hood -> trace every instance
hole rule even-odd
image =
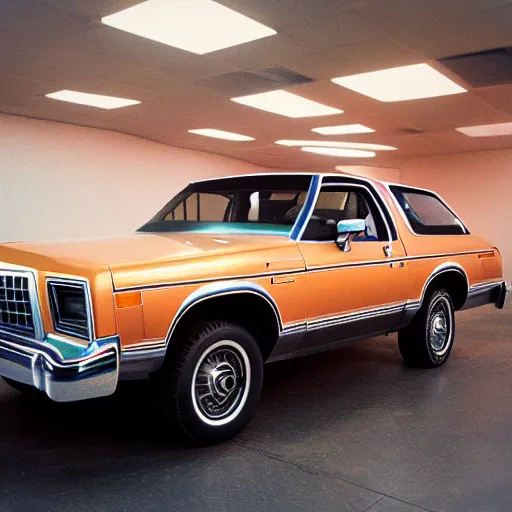
[[[185,232],[176,233],[136,233],[130,236],[106,239],[33,243],[20,242],[0,245],[0,262],[32,268],[43,271],[80,275],[85,270],[90,271],[110,268],[115,279],[118,275],[134,274],[148,269],[160,268],[170,264],[177,268],[185,264],[189,267],[196,259],[204,264],[211,261],[211,256],[224,255],[235,256],[241,252],[253,252],[258,250],[290,246],[290,241],[287,237],[249,234],[225,234],[221,235]]]

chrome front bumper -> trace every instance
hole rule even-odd
[[[110,395],[116,390],[119,373],[119,336],[114,336],[96,340],[86,346],[77,345],[64,338],[48,334],[43,342],[28,340],[2,332],[0,336],[0,376],[33,386],[44,392],[53,400],[59,402],[69,402]]]
[[[512,295],[512,285],[504,281],[501,285],[499,296],[495,304],[498,309],[503,309],[508,302],[509,302]]]

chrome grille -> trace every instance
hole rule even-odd
[[[0,273],[0,330],[32,337],[35,336],[34,318],[33,313],[30,294],[29,277],[25,274],[18,274],[14,273]]]

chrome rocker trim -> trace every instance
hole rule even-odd
[[[34,387],[44,392],[53,400],[59,402],[70,402],[105,396],[113,394],[117,386],[119,371],[119,349],[120,341],[118,335],[95,340],[87,346],[79,345],[57,335],[47,334],[43,343],[3,333],[0,336],[0,376],[8,378]]]
[[[393,303],[377,307],[368,308],[339,315],[316,319],[311,320],[307,322],[307,330],[310,331],[332,327],[358,321],[367,320],[377,317],[395,314],[396,313],[402,313],[406,305],[405,301]]]

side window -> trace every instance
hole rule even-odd
[[[166,215],[165,220],[188,221],[200,221],[223,222],[230,200],[227,196],[219,194],[199,193],[195,193],[190,195],[173,210]]]
[[[408,220],[414,232],[418,234],[431,235],[466,234],[466,230],[460,221],[446,205],[438,198],[430,192],[393,186],[391,190]]]
[[[337,223],[342,220],[357,219],[365,220],[365,232],[355,238],[354,241],[381,241],[388,240],[384,222],[372,198],[368,192],[357,188],[328,186],[321,190],[311,218],[303,236],[303,240],[316,240],[320,241],[335,240],[337,236]]]

